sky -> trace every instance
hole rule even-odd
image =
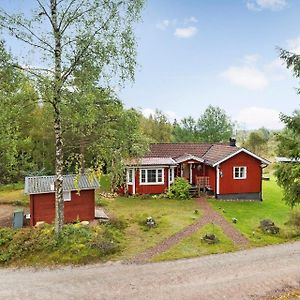
[[[197,119],[208,105],[221,106],[233,120],[238,122],[240,128],[253,129],[263,126],[272,129],[277,129],[283,126],[279,119],[279,113],[291,114],[295,109],[299,109],[300,97],[295,90],[300,84],[279,58],[278,46],[300,54],[300,1],[296,0],[181,0],[148,0],[142,15],[143,21],[137,26],[138,54],[138,64],[135,82],[121,91],[120,96],[127,107],[138,107],[146,116],[159,108],[171,118],[180,119],[189,115]]]
[[[126,87],[119,92],[119,96],[126,106],[140,109],[146,116],[158,109],[162,111],[172,120],[190,116],[198,118],[209,105],[218,106],[224,109],[229,116],[238,123],[240,129],[255,129],[263,126],[270,129],[278,129],[284,127],[279,118],[279,113],[290,114],[296,109],[300,109],[300,96],[296,92],[296,88],[300,86],[300,80],[296,79],[279,58],[278,46],[300,54],[300,0],[147,0],[142,15],[142,21],[135,26],[138,46],[137,69],[134,83],[127,83]],[[22,11],[27,14],[32,0],[0,0],[0,6],[11,11]],[[24,55],[30,61],[32,53],[26,53],[21,44],[9,42],[10,48],[16,55]]]

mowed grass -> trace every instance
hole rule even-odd
[[[253,246],[256,246],[280,243],[293,239],[300,238],[300,234],[297,238],[297,232],[295,232],[293,228],[284,224],[288,221],[291,210],[282,199],[283,195],[281,188],[277,184],[275,178],[271,177],[270,181],[263,181],[263,201],[249,202],[246,201],[242,202],[231,201],[209,200],[213,207],[222,214],[230,223],[233,218],[237,218],[238,222],[232,226],[234,226],[248,238]],[[259,228],[259,224],[262,219],[270,219],[281,229],[280,234],[274,235],[264,234]]]
[[[17,184],[19,185],[14,185],[0,186],[0,204],[8,204],[22,206],[27,206],[29,203],[29,196],[24,194],[24,190],[22,186],[22,185]]]
[[[180,259],[183,258],[199,257],[204,255],[222,253],[237,250],[237,248],[234,244],[222,231],[221,227],[212,224],[208,224],[196,231],[195,233],[179,242],[179,243],[168,250],[154,257],[152,261],[158,262],[159,261]],[[206,234],[212,234],[213,232],[219,240],[219,242],[215,244],[208,244],[201,239]]]
[[[146,199],[130,197],[119,197],[115,199],[101,201],[109,215],[126,221],[128,226],[125,230],[125,246],[123,252],[115,257],[117,259],[129,259],[149,248],[155,245],[189,225],[196,221],[201,215],[201,211],[197,214],[195,214],[195,209],[200,210],[194,200],[155,199]],[[153,217],[158,225],[154,228],[149,229],[144,224],[148,216]]]

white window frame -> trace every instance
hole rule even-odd
[[[175,172],[174,168],[170,168],[169,171],[169,181],[170,185],[172,183],[174,183]]]
[[[247,167],[245,166],[234,166],[233,169],[233,178],[239,180],[246,179],[247,177]],[[244,170],[244,176],[242,177],[240,177],[242,167]],[[236,176],[236,169],[238,169],[238,172],[239,176]]]
[[[65,202],[71,201],[71,191],[63,191],[63,198]]]
[[[142,185],[164,185],[164,168],[142,168],[144,169],[140,169],[139,184]],[[156,171],[156,182],[148,182],[148,171],[150,170],[154,170]],[[158,179],[158,171],[161,170],[162,172],[162,181],[160,182],[157,181]],[[145,182],[142,182],[142,172],[145,171]]]
[[[132,169],[127,169],[127,184],[129,185],[133,185],[134,175],[134,170]],[[131,182],[130,179],[130,172],[131,174]]]

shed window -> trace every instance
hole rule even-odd
[[[133,169],[128,169],[127,174],[127,182],[128,184],[132,184],[133,182]]]
[[[64,191],[63,193],[63,197],[64,201],[71,201],[71,191]]]
[[[247,168],[244,166],[240,166],[238,167],[234,167],[233,172],[234,179],[246,179],[247,175]]]
[[[140,183],[143,184],[157,184],[162,183],[164,182],[163,177],[163,173],[164,175],[163,169],[141,169],[140,172]]]

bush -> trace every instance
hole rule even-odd
[[[288,224],[300,229],[300,211],[292,211],[290,214],[288,222],[287,222]]]
[[[111,217],[107,223],[105,224],[119,230],[123,230],[128,226],[127,222],[123,219],[121,218]]]
[[[186,179],[179,177],[177,177],[174,182],[170,187],[169,191],[166,194],[168,198],[183,199],[188,199],[190,198],[189,191],[191,187],[191,186]]]

